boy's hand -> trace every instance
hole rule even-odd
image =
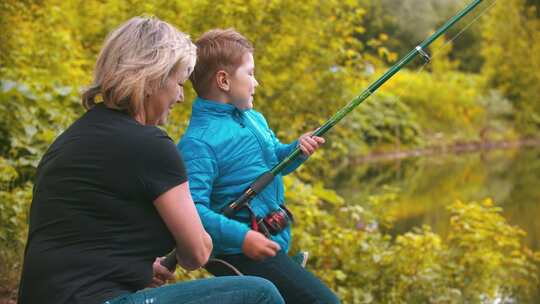
[[[161,286],[164,284],[169,280],[173,279],[174,277],[174,273],[169,271],[167,268],[161,265],[160,261],[166,257],[157,257],[152,266],[153,268],[153,276],[152,281],[148,287],[153,288]]]
[[[304,134],[299,138],[299,146],[300,150],[304,153],[305,156],[309,156],[315,152],[319,147],[321,145],[325,143],[325,139],[321,137],[316,136],[312,136],[313,132],[309,132]]]
[[[242,246],[242,250],[246,256],[254,260],[258,260],[258,261],[266,259],[266,258],[275,256],[280,249],[279,244],[267,238],[262,234],[254,230],[250,230],[246,235]]]

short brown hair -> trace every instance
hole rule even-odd
[[[194,88],[198,95],[203,97],[209,91],[211,83],[216,73],[222,69],[229,73],[234,73],[240,64],[243,56],[247,52],[253,53],[254,49],[249,40],[232,28],[227,29],[213,29],[203,34],[195,43],[197,47],[197,62],[193,72],[190,77]]]

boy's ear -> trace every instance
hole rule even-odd
[[[216,80],[218,88],[224,91],[228,92],[230,89],[230,82],[228,73],[225,71],[221,70],[216,73]]]

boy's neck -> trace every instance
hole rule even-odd
[[[216,91],[218,92],[210,92],[201,97],[208,100],[214,101],[220,103],[226,104],[230,104],[231,102],[230,98],[228,95],[221,91]]]

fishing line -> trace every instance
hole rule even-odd
[[[494,0],[491,4],[488,5],[474,18],[468,24],[449,40],[444,43],[443,45],[432,51],[432,55],[431,58],[434,59],[440,52],[440,51],[450,43],[451,43],[464,33],[470,26],[476,22],[490,9],[495,5],[498,0]]]
[[[439,56],[442,54],[442,50],[457,39],[484,15],[496,4],[497,0],[493,0],[489,5],[487,5],[470,21],[456,34],[440,46],[432,50],[432,53],[428,61],[424,56],[423,63],[420,67],[416,68],[411,74],[412,76],[419,75],[425,68],[429,64]],[[395,108],[397,105],[397,101],[403,99],[404,93],[405,92],[409,91],[412,85],[413,81],[415,81],[414,77],[411,77],[405,84],[403,87],[401,87],[395,96],[397,98],[392,98],[391,101]],[[400,134],[399,129],[397,124],[394,131],[396,138],[396,145],[399,146],[400,142]],[[381,92],[376,92],[376,96],[379,97]]]

